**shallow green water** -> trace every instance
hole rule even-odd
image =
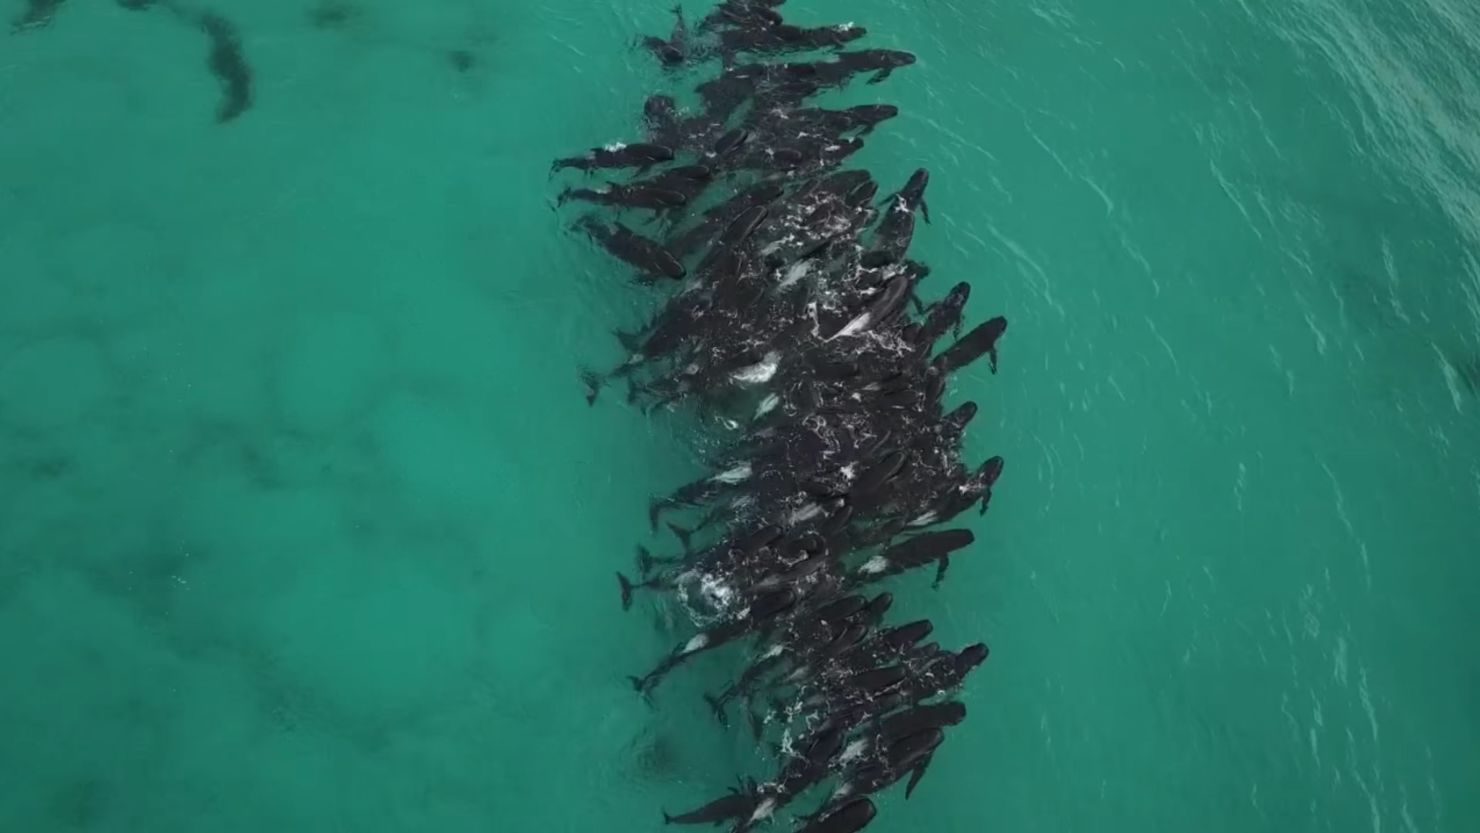
[[[649,306],[550,210],[549,158],[631,134],[643,96],[670,82],[626,46],[632,34],[666,29],[665,3],[347,2],[343,22],[314,27],[306,1],[219,4],[238,27],[255,75],[255,107],[221,127],[202,37],[166,14],[70,0],[49,28],[0,37],[0,831],[642,831],[761,763],[741,735],[714,726],[697,695],[736,663],[723,655],[673,678],[651,710],[623,682],[681,637],[644,609],[622,616],[611,576],[645,535],[646,497],[691,475],[691,420],[582,402],[574,367],[615,357],[608,331]],[[1480,579],[1480,402],[1461,372],[1480,350],[1480,13],[1461,3],[1323,0],[1106,4],[792,1],[784,11],[801,24],[853,20],[921,62],[849,97],[902,106],[857,159],[887,183],[929,166],[932,216],[911,250],[934,267],[934,290],[972,280],[971,316],[1008,315],[1001,376],[965,372],[951,395],[980,401],[968,458],[1003,453],[1009,466],[971,553],[937,594],[921,576],[895,586],[904,614],[931,615],[949,645],[985,638],[994,652],[966,692],[972,717],[953,733],[914,800],[887,799],[873,830],[1465,831],[1480,827],[1480,663],[1471,644]],[[476,63],[459,74],[448,51],[469,50]]]

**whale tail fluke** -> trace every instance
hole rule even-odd
[[[604,381],[600,373],[587,369],[580,370],[580,378],[585,389],[585,395],[588,405],[594,405]]]
[[[639,336],[622,330],[614,330],[613,334],[625,349],[633,353],[637,352],[640,347]]]
[[[717,721],[724,726],[729,726],[729,721],[725,709],[725,703],[723,699],[708,693],[704,693],[704,698],[710,707]]]
[[[685,528],[674,523],[670,522],[666,524],[670,530],[679,540],[686,556],[693,553],[691,542],[693,531]]]
[[[616,572],[621,590],[622,607],[624,611],[629,610],[632,602],[633,586],[628,578],[620,572]]]

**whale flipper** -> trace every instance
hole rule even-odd
[[[949,555],[940,557],[937,573],[932,585],[932,589],[937,589],[942,582],[949,566]]]

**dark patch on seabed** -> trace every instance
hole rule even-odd
[[[200,25],[210,40],[211,47],[208,64],[213,74],[218,80],[222,89],[222,100],[217,111],[217,121],[223,123],[233,120],[246,111],[251,104],[251,71],[246,61],[236,29],[227,19],[212,13],[201,14]]]
[[[451,66],[459,73],[466,73],[472,70],[476,64],[476,56],[470,51],[462,49],[448,51],[447,57]]]
[[[13,30],[18,32],[23,30],[43,27],[50,24],[56,12],[66,0],[29,0],[26,10],[13,22]]]
[[[321,0],[311,7],[307,14],[310,22],[315,28],[331,30],[343,28],[363,16],[363,11],[358,5],[347,0]]]
[[[181,20],[192,21],[207,36],[210,47],[206,65],[221,87],[221,96],[216,119],[218,123],[227,123],[237,118],[249,109],[252,103],[252,72],[246,58],[237,29],[227,18],[213,12],[192,13],[174,3],[155,0],[114,0],[119,7],[134,11],[146,11],[160,5]],[[66,0],[30,0],[27,10],[16,21],[13,28],[16,32],[44,27],[50,24]]]

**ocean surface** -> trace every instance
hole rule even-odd
[[[550,159],[635,135],[643,97],[704,78],[664,75],[631,39],[669,28],[668,1],[185,0],[141,11],[98,0],[62,2],[48,26],[9,31],[28,3],[5,0],[0,72],[0,831],[252,831],[650,831],[765,763],[743,731],[719,728],[699,699],[741,662],[721,651],[677,675],[646,705],[626,683],[689,633],[647,605],[623,615],[612,575],[647,538],[647,499],[695,476],[696,422],[682,409],[647,417],[613,396],[586,407],[576,370],[620,357],[610,329],[639,321],[654,303],[556,213]],[[920,62],[840,100],[900,105],[855,160],[888,184],[929,167],[931,216],[910,251],[933,267],[927,296],[969,279],[969,321],[1009,317],[999,376],[975,365],[948,394],[984,407],[968,435],[968,462],[1001,453],[1008,464],[974,547],[937,592],[921,574],[895,580],[898,616],[931,615],[945,645],[985,640],[994,651],[964,692],[969,709],[910,802],[891,793],[870,830],[891,831],[1453,831],[1480,830],[1480,246],[1480,6],[1451,0],[1139,0],[1130,3],[793,0],[782,11],[800,25],[855,21],[871,31],[863,45],[910,49]],[[253,76],[250,108],[224,124],[206,37],[182,15],[206,9],[234,24]]]

